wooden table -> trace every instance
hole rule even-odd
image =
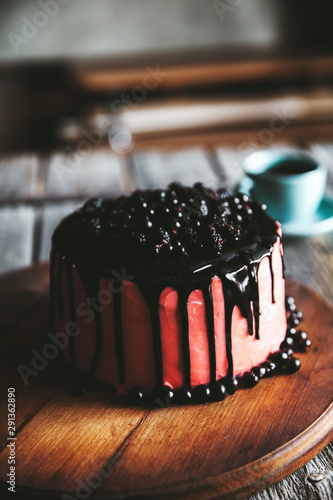
[[[118,156],[112,153],[108,146],[98,147],[91,145],[88,151],[72,148],[43,157],[29,154],[0,159],[0,273],[47,260],[50,248],[50,237],[54,228],[61,218],[80,205],[87,197],[96,195],[111,196],[121,193],[127,193],[136,188],[164,186],[175,180],[188,184],[201,181],[213,186],[226,186],[233,189],[242,175],[241,160],[258,136],[257,132],[247,132],[238,137],[231,137],[229,142],[217,135],[213,141],[205,142],[203,137],[183,144],[178,140],[176,146],[154,144],[154,149],[146,145],[145,149],[135,149],[130,155]],[[288,239],[284,241],[286,267],[288,274],[309,286],[323,295],[329,303],[333,304],[333,233],[310,239],[294,240]],[[301,498],[327,500],[333,498],[333,447],[331,443],[311,461],[293,474],[263,491],[251,495],[248,500],[284,499],[289,500]],[[327,192],[333,197],[333,135],[310,140],[306,139],[306,134],[294,134],[289,137],[277,133],[269,145],[295,147],[310,150],[330,168]]]

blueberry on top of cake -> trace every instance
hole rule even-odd
[[[265,212],[265,206],[257,202],[251,201],[247,195],[241,194],[232,195],[225,189],[212,190],[199,182],[192,187],[184,187],[176,182],[164,190],[138,190],[129,196],[122,196],[115,199],[90,199],[78,210],[66,218],[55,231],[53,239],[56,246],[66,252],[68,259],[73,254],[76,260],[84,262],[89,259],[91,263],[97,263],[102,273],[108,272],[110,261],[113,266],[125,267],[133,274],[144,272],[153,266],[181,262],[186,266],[196,262],[220,257],[248,245],[266,240],[272,245],[277,230],[276,223]]]

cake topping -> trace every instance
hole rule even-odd
[[[198,182],[192,187],[185,187],[177,183],[173,183],[165,190],[156,190],[136,191],[128,197],[122,196],[116,199],[90,199],[77,211],[65,219],[58,227],[54,235],[55,242],[68,253],[72,249],[83,258],[90,256],[101,263],[111,261],[124,266],[135,258],[150,264],[153,262],[166,263],[181,259],[188,262],[193,260],[218,257],[224,253],[238,248],[254,241],[263,234],[276,234],[276,224],[265,212],[262,204],[250,200],[246,194],[232,195],[224,189],[213,190]]]

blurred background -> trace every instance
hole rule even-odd
[[[85,0],[18,0],[0,3],[0,274],[48,260],[52,232],[61,219],[91,196],[114,196],[140,188],[163,187],[174,180],[189,184],[200,181],[214,187],[223,186],[234,191],[244,176],[243,158],[253,151],[274,148],[305,151],[327,167],[329,173],[324,207],[312,221],[304,221],[305,230],[312,228],[307,238],[284,237],[286,272],[311,287],[333,304],[333,239],[332,235],[333,161],[333,8],[331,0],[294,0],[100,0],[96,2]],[[301,497],[305,497],[306,466],[281,483],[279,498],[287,498],[288,484],[296,485]],[[333,454],[331,445],[316,459],[324,470]],[[276,493],[262,492],[250,498],[255,499],[273,498]],[[327,490],[333,492],[332,480]]]
[[[333,37],[331,26],[332,4],[327,0],[323,0],[315,7],[312,1],[294,2],[271,0],[173,0],[166,2],[162,0],[100,0],[97,4],[86,0],[38,0],[0,3],[0,148],[4,151],[35,149],[42,150],[82,137],[82,123],[91,128],[97,125],[105,141],[113,127],[112,147],[119,152],[126,152],[132,145],[132,135],[138,143],[161,135],[169,140],[170,136],[197,132],[239,129],[267,122],[272,115],[270,98],[289,98],[291,124],[308,122],[331,125],[333,107],[332,98],[333,65],[332,61]]]

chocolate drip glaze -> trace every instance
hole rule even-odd
[[[94,316],[95,338],[95,347],[91,363],[82,385],[73,392],[73,395],[78,396],[85,395],[86,389],[94,375],[98,366],[101,357],[103,344],[103,334],[101,313],[102,307],[99,301],[99,278],[91,275],[86,270],[79,267],[76,269],[80,277],[92,312]],[[73,272],[74,266],[69,264],[65,260],[68,287],[70,314],[71,321],[77,324],[77,313],[74,301]],[[77,359],[75,349],[75,341],[76,335],[69,337],[69,350],[71,361],[75,366]]]
[[[182,345],[183,359],[185,378],[185,383],[186,389],[191,389],[191,372],[190,351],[189,347],[188,312],[187,308],[188,304],[188,297],[190,292],[186,289],[184,292],[178,291],[179,303],[179,310],[181,315],[182,335]]]
[[[269,260],[270,273],[271,277],[271,289],[272,303],[275,303],[274,285],[274,275],[273,271],[272,254],[272,248],[268,256]],[[282,266],[283,268],[283,264],[282,262]]]
[[[259,317],[261,313],[259,307],[259,293],[258,274],[259,262],[251,262],[249,265],[249,272],[250,270],[249,276],[250,280],[249,281],[251,290],[249,295],[252,299],[252,303],[255,322],[255,338],[259,340]]]
[[[70,318],[71,322],[76,323],[76,312],[74,300],[74,291],[72,274],[72,270],[73,266],[64,258],[64,264],[65,264],[67,280],[68,288],[68,300],[70,312]],[[75,366],[77,359],[76,361],[75,344],[75,337],[70,335],[69,340],[69,352],[71,361]]]
[[[212,294],[212,286],[210,283],[207,288],[202,289],[204,299],[205,308],[206,314],[206,325],[208,337],[209,352],[210,362],[210,383],[214,382],[216,379],[216,363],[215,342],[214,319],[213,299]]]
[[[118,375],[119,383],[123,383],[125,380],[125,372],[124,357],[123,344],[122,325],[121,302],[121,294],[117,289],[117,293],[113,292],[114,316],[115,345],[117,362],[118,368]]]
[[[140,290],[147,304],[150,311],[151,318],[151,322],[153,334],[153,343],[155,366],[156,379],[158,385],[163,385],[163,370],[162,355],[161,334],[160,330],[159,307],[159,299],[160,295],[163,290],[158,284],[156,285],[146,282],[141,278],[137,283]]]
[[[98,365],[101,356],[103,344],[103,340],[102,319],[101,315],[102,307],[99,300],[99,294],[100,290],[99,285],[99,276],[91,276],[89,272],[79,268],[78,271],[80,275],[86,294],[92,310],[94,311],[95,339],[95,348],[93,357],[88,372],[88,376],[91,377],[93,376]],[[91,305],[91,300],[95,301],[93,305]]]
[[[54,324],[54,312],[56,305],[55,294],[56,290],[55,279],[55,257],[54,252],[51,251],[50,260],[50,301],[49,318],[49,322],[51,326]]]
[[[283,275],[283,279],[285,279],[285,268],[284,257],[281,252],[282,265]]]
[[[232,287],[225,286],[227,281],[223,280],[224,291],[225,313],[225,334],[226,344],[227,366],[227,376],[230,380],[233,376],[233,369],[232,346],[231,332],[232,328],[232,313],[235,305],[235,301],[232,290]]]
[[[264,213],[260,205],[250,201],[246,195],[227,196],[224,192],[205,191],[201,184],[195,190],[203,195],[198,202],[201,208],[193,207],[193,188],[174,188],[171,192],[138,192],[135,199],[151,201],[158,197],[159,205],[151,204],[150,215],[138,220],[134,231],[127,229],[131,237],[121,228],[126,213],[130,220],[137,207],[128,202],[129,198],[112,201],[93,200],[83,209],[64,220],[56,230],[53,240],[54,249],[66,256],[66,266],[71,320],[75,322],[74,295],[72,276],[72,265],[76,267],[89,298],[98,298],[100,278],[111,279],[115,269],[119,275],[131,275],[131,279],[136,282],[150,310],[152,327],[156,377],[158,386],[163,384],[163,374],[159,308],[159,296],[166,286],[171,287],[178,293],[182,332],[182,349],[186,389],[191,389],[191,368],[188,323],[188,299],[191,292],[197,289],[202,291],[205,306],[210,365],[210,383],[216,380],[216,362],[212,289],[212,280],[215,275],[222,280],[225,308],[225,329],[228,377],[233,378],[232,342],[231,338],[233,309],[238,306],[242,315],[247,321],[249,335],[259,338],[259,293],[258,274],[260,262],[268,256],[271,276],[272,303],[275,303],[272,258],[273,245],[278,237],[276,223]],[[125,375],[121,307],[121,293],[113,292],[116,351],[119,383],[125,382]],[[96,344],[88,376],[93,376],[98,365],[102,350],[102,322],[99,304],[90,306],[95,313]],[[61,292],[62,288],[62,270],[60,260],[56,280],[59,316],[63,316]],[[157,231],[149,224],[160,204],[165,212]],[[117,229],[102,229],[113,214],[118,223],[111,222]],[[75,365],[75,354],[74,339],[70,339],[70,353],[72,361]],[[138,254],[138,260],[134,259],[127,246],[133,244]],[[146,215],[147,202],[141,201],[142,206]],[[86,247],[77,244],[77,237],[80,243],[85,238]],[[106,259],[105,245],[112,255]],[[112,246],[104,239],[111,236]],[[237,215],[237,224],[233,219],[235,211]],[[115,265],[111,270],[109,262]],[[204,237],[208,244],[203,245]],[[56,259],[54,251],[51,258]],[[182,210],[176,210],[180,204]]]
[[[63,270],[62,267],[63,259],[62,259],[58,261],[58,267],[56,280],[57,296],[57,301],[59,318],[63,320],[64,314],[63,308],[62,287],[62,274]],[[52,251],[51,258],[51,262],[55,259],[55,255]],[[51,265],[52,269],[54,267],[52,263]]]

